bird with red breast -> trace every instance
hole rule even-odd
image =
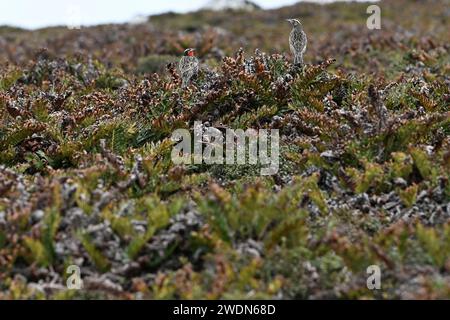
[[[179,66],[179,70],[182,80],[182,87],[185,88],[191,83],[191,79],[198,73],[199,67],[199,62],[196,56],[196,50],[192,48],[189,48],[184,51],[183,57],[180,59]]]

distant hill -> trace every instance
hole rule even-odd
[[[338,2],[322,5],[309,2],[300,2],[293,5],[269,10],[260,9],[252,2],[244,0],[229,0],[205,1],[207,7],[211,8],[185,14],[168,13],[139,18],[132,23],[103,25],[87,27],[74,31],[64,27],[54,27],[30,31],[0,26],[0,61],[9,61],[22,64],[34,59],[36,51],[44,47],[54,56],[72,56],[79,53],[87,54],[109,65],[119,66],[127,70],[136,70],[141,59],[152,55],[179,56],[186,47],[196,47],[201,58],[213,58],[219,61],[225,55],[232,55],[242,46],[246,52],[253,52],[257,48],[268,53],[289,53],[288,38],[290,26],[284,19],[296,17],[301,19],[309,39],[306,61],[312,62],[335,57],[338,65],[375,71],[379,69],[371,56],[359,54],[356,60],[354,50],[367,46],[369,40],[374,43],[397,42],[398,38],[406,39],[404,35],[413,34],[417,40],[432,34],[434,39],[445,41],[448,37],[448,9],[445,1],[428,0],[421,2],[412,2],[408,0],[385,0],[378,3],[382,8],[383,32],[373,32],[366,28],[368,3],[356,2]],[[381,60],[391,63],[392,57],[384,56]]]
[[[216,11],[228,10],[251,11],[257,10],[262,8],[253,2],[246,0],[211,0],[205,5],[204,9]]]

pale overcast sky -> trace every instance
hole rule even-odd
[[[206,0],[161,0],[157,1],[153,0],[0,0],[0,25],[9,25],[32,29],[49,26],[75,24],[88,25],[108,23],[113,23],[128,22],[140,15],[147,15],[171,11],[181,12],[192,11],[200,8],[210,1]],[[253,1],[265,8],[271,8],[278,7],[299,2],[299,0],[258,0]],[[330,2],[330,0],[316,0],[319,2]]]

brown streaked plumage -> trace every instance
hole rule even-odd
[[[289,41],[291,51],[294,56],[294,65],[304,65],[303,56],[307,47],[307,38],[305,32],[303,31],[303,27],[300,21],[296,19],[290,19],[286,20],[293,26],[293,28],[290,34]]]

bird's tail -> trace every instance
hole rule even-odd
[[[303,61],[303,55],[296,55],[294,59],[294,64],[297,65],[303,66],[304,62]]]

